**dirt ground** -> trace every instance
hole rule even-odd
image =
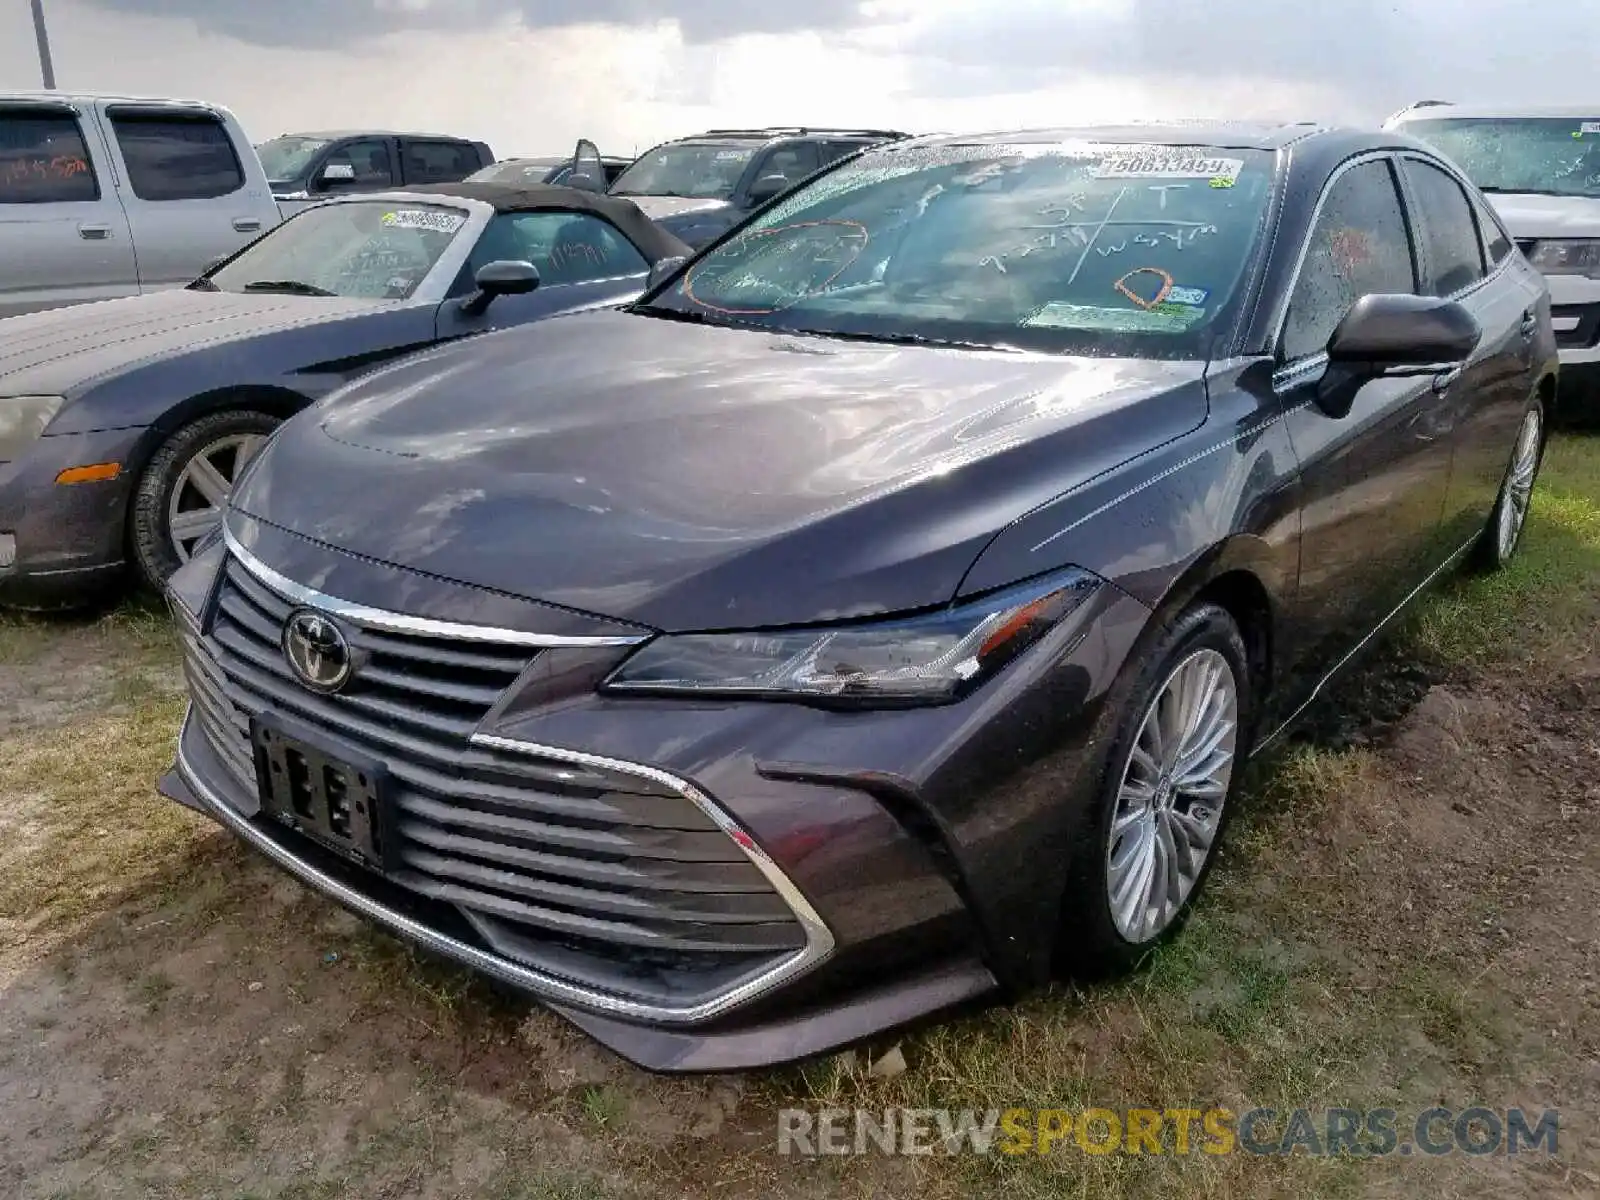
[[[1591,605],[1535,653],[1491,655],[1491,664],[1445,660],[1408,642],[1386,651],[1335,697],[1301,743],[1258,772],[1209,896],[1184,936],[1130,981],[1058,990],[904,1037],[905,1073],[883,1080],[862,1069],[884,1046],[803,1068],[732,1078],[664,1080],[631,1069],[559,1021],[412,954],[241,850],[227,835],[154,794],[182,708],[176,651],[158,613],[0,627],[0,1197],[636,1197],[888,1195],[1369,1195],[1600,1196],[1600,837],[1600,656],[1591,583],[1574,603]],[[775,1151],[777,1110],[788,1105],[1150,1105],[1557,1108],[1562,1113],[1558,1154],[1380,1161],[1060,1155],[1005,1164],[977,1157],[781,1159]]]

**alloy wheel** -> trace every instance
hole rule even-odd
[[[1239,718],[1238,682],[1228,658],[1210,648],[1193,651],[1170,672],[1144,716],[1122,774],[1108,840],[1106,881],[1111,914],[1118,933],[1131,944],[1153,940],[1172,924],[1198,884],[1213,849],[1234,770]]]
[[[1533,407],[1526,413],[1513,454],[1497,516],[1497,550],[1502,561],[1508,560],[1515,550],[1524,526],[1539,465],[1542,437],[1542,418],[1540,409]]]
[[[266,439],[266,435],[258,433],[229,434],[205,445],[184,466],[173,486],[168,506],[168,535],[179,562],[187,562],[195,543],[219,525],[234,483],[244,467]]]

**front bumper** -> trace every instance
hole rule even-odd
[[[135,429],[45,436],[32,443],[20,459],[0,465],[0,532],[15,537],[15,558],[9,566],[0,567],[0,605],[30,609],[66,608],[89,604],[117,587],[124,577],[127,507],[134,481],[130,468],[145,430]],[[60,485],[54,480],[66,468],[106,462],[121,462],[125,467],[112,481]]]
[[[1040,645],[964,704],[931,710],[837,714],[797,705],[608,698],[592,688],[628,648],[579,646],[543,649],[464,738],[446,771],[418,771],[413,737],[356,719],[381,701],[393,713],[399,692],[313,698],[282,685],[269,637],[282,615],[260,580],[293,589],[274,569],[240,576],[251,556],[239,544],[198,556],[173,583],[202,624],[186,628],[193,702],[164,794],[202,810],[307,883],[400,936],[536,997],[643,1067],[672,1071],[734,1070],[805,1058],[994,992],[1035,983],[1047,975],[1070,853],[1093,777],[1092,714],[1148,611],[1111,588],[1095,600],[1085,628]],[[338,747],[357,736],[399,777],[399,859],[359,867],[262,815],[251,762],[249,718],[282,710]],[[364,587],[387,572],[258,526],[252,549],[270,547],[276,569],[340,583],[344,599],[372,607],[380,593]],[[770,883],[684,907],[681,892],[716,892],[699,871],[733,872],[738,848]],[[410,576],[406,593],[414,611],[446,612],[472,591]],[[591,800],[556,779],[563,765],[610,779]],[[751,921],[770,921],[771,952],[757,955],[742,941]],[[532,773],[513,796],[504,785],[520,765]],[[660,857],[675,858],[663,900]],[[389,644],[353,627],[358,646]],[[709,827],[680,802],[692,794]],[[611,839],[611,851],[593,854],[595,836]],[[503,863],[535,864],[513,879]],[[724,969],[734,942],[743,967]],[[630,792],[629,778],[664,785]],[[666,944],[689,953],[650,957]]]
[[[217,821],[292,876],[392,934],[428,952],[496,980],[541,1001],[606,1046],[647,1070],[679,1073],[739,1071],[808,1057],[979,999],[997,989],[995,978],[976,955],[958,956],[905,977],[861,989],[850,997],[747,1023],[720,1022],[685,1028],[633,1021],[594,1007],[590,996],[569,997],[562,984],[477,945],[467,929],[451,934],[435,919],[416,913],[408,898],[375,886],[375,881],[263,821],[246,818],[206,782],[220,767],[189,713],[184,719],[176,764],[159,781],[161,794]]]

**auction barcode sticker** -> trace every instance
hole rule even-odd
[[[461,214],[420,209],[412,210],[403,209],[384,213],[382,223],[385,227],[433,230],[445,233],[454,233],[464,225],[466,218]]]
[[[1245,162],[1237,158],[1212,156],[1168,148],[1155,148],[1151,150],[1107,155],[1090,171],[1093,177],[1111,179],[1196,179],[1237,181]]]

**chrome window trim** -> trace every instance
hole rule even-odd
[[[229,553],[262,584],[289,600],[379,631],[455,640],[544,648],[603,647],[633,646],[648,640],[653,634],[605,636],[571,636],[544,634],[414,616],[371,607],[332,596],[293,581],[265,564],[244,547],[224,524],[224,540]]]
[[[185,711],[176,761],[179,775],[214,819],[281,867],[348,908],[396,934],[552,1002],[566,1004],[621,1018],[676,1025],[699,1023],[722,1014],[818,964],[832,952],[835,942],[830,930],[790,880],[742,828],[705,795],[685,781],[651,767],[508,739],[472,739],[487,747],[557,757],[569,762],[602,765],[670,786],[706,812],[780,892],[806,931],[806,945],[768,970],[700,1004],[677,1008],[644,1003],[583,987],[484,950],[431,928],[325,873],[261,831],[200,778],[185,752],[189,736],[207,736],[193,724],[192,704]]]

